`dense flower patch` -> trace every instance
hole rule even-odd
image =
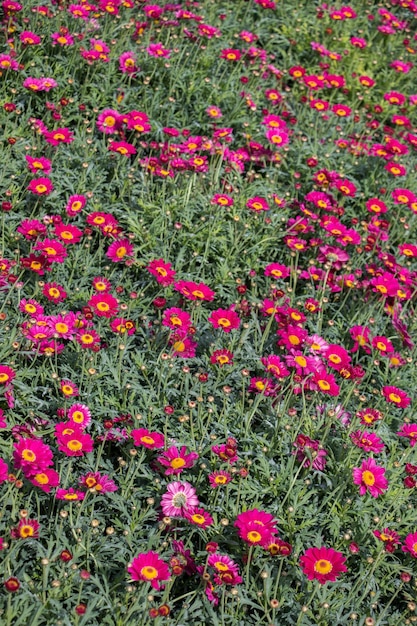
[[[139,0],[1,1],[0,102],[2,112],[0,214],[0,558],[2,566],[1,624],[11,625],[266,624],[395,626],[416,622],[417,490],[415,338],[417,278],[417,101],[415,72],[417,4],[411,0],[355,1],[349,6],[273,0],[146,2]]]

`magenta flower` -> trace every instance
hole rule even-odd
[[[160,589],[159,581],[169,580],[170,576],[170,572],[167,564],[160,558],[158,554],[152,551],[139,554],[128,567],[127,570],[131,575],[132,580],[149,582],[156,591]]]
[[[177,481],[170,483],[167,487],[167,492],[162,497],[161,504],[164,515],[171,517],[183,517],[185,513],[199,505],[199,501],[194,488],[190,483]]]
[[[397,433],[398,436],[407,437],[409,438],[409,442],[412,448],[416,445],[417,441],[417,425],[416,423],[408,424],[407,423],[402,426],[401,430]]]
[[[386,491],[389,483],[385,477],[385,468],[378,466],[372,457],[362,462],[361,468],[353,468],[353,482],[360,487],[359,491],[360,495],[364,495],[368,490],[372,497],[377,497]]]
[[[198,457],[198,453],[192,452],[187,454],[185,445],[179,451],[176,446],[172,446],[163,453],[163,454],[157,457],[157,461],[163,466],[169,468],[165,471],[165,475],[179,475],[184,469],[192,467]]]
[[[402,545],[402,550],[405,552],[409,553],[413,558],[417,558],[417,532],[409,534],[405,539],[403,547]]]

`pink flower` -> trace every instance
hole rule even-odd
[[[163,454],[157,457],[157,461],[163,466],[169,468],[165,471],[165,475],[179,475],[184,469],[193,467],[194,463],[198,458],[198,454],[194,452],[187,454],[185,445],[179,451],[176,446],[172,446],[163,453]]]
[[[95,310],[95,314],[99,317],[104,317],[109,318],[116,314],[118,310],[118,303],[115,297],[108,293],[99,293],[92,296],[87,304]]]
[[[336,551],[331,548],[322,547],[318,548],[312,547],[305,551],[305,553],[300,557],[300,561],[304,574],[306,574],[309,580],[318,580],[319,584],[324,584],[328,581],[334,582],[340,573],[347,572],[347,569],[345,565],[346,559],[341,552]]]
[[[45,468],[42,472],[39,472],[29,477],[30,482],[35,486],[39,487],[43,491],[46,493],[50,492],[52,488],[58,486],[60,482],[60,478],[58,473],[54,470],[49,468]]]
[[[364,495],[368,490],[372,497],[377,497],[385,492],[388,486],[388,482],[385,476],[385,468],[378,466],[372,457],[362,462],[361,468],[353,468],[353,482],[360,487],[359,491],[360,495]]]
[[[152,551],[139,554],[126,569],[131,575],[132,580],[149,582],[156,591],[160,589],[159,581],[165,581],[170,579],[170,572],[167,564],[160,558],[158,554]]]
[[[0,484],[1,484],[7,481],[9,473],[7,464],[4,460],[0,458]]]
[[[161,503],[163,514],[170,517],[183,517],[186,512],[199,505],[199,503],[196,491],[192,485],[187,482],[180,482],[176,481],[168,484],[166,493],[162,497]]]
[[[136,429],[131,431],[131,435],[133,439],[135,446],[143,446],[149,449],[154,449],[163,448],[165,444],[165,438],[163,434],[156,432],[151,432],[146,429],[142,428],[143,429]]]
[[[88,473],[80,477],[78,482],[81,487],[85,487],[86,489],[93,490],[98,493],[108,493],[117,491],[118,487],[114,481],[107,475],[103,475],[98,472],[88,472]]]
[[[373,433],[366,431],[359,430],[351,433],[350,437],[353,443],[358,447],[368,452],[379,453],[384,449],[384,444],[380,438]]]
[[[35,194],[44,196],[48,195],[52,192],[54,188],[52,183],[50,179],[45,177],[40,177],[33,180],[28,184],[27,190]]]
[[[152,275],[156,277],[158,283],[164,287],[168,286],[174,282],[174,278],[176,273],[172,268],[171,263],[167,262],[162,259],[158,259],[151,261],[147,267],[147,269]]]
[[[106,251],[106,255],[111,261],[116,262],[120,262],[124,261],[128,257],[133,256],[134,251],[134,247],[130,240],[126,239],[121,239],[113,242]]]
[[[132,75],[138,72],[139,69],[136,63],[137,62],[136,53],[128,51],[120,55],[119,60],[119,68],[123,74],[124,73]]]
[[[91,422],[91,412],[88,406],[84,404],[78,403],[74,403],[68,410],[67,416],[70,422],[82,429],[87,427]]]
[[[208,512],[201,508],[195,507],[190,510],[185,512],[184,517],[194,525],[204,529],[213,524],[213,519]]]
[[[396,387],[392,386],[385,386],[381,389],[386,401],[395,405],[399,408],[405,408],[409,406],[411,402],[411,398],[402,390]]]
[[[41,440],[33,438],[22,438],[14,444],[13,458],[16,470],[21,468],[26,477],[31,477],[38,473],[42,472],[53,463],[53,455],[50,447],[42,442]]]
[[[173,330],[180,330],[188,331],[192,324],[191,317],[189,313],[179,308],[174,307],[167,309],[163,313],[162,325],[166,326]]]
[[[233,330],[238,328],[240,324],[240,319],[236,312],[230,309],[227,310],[223,309],[218,309],[213,311],[211,315],[207,320],[212,324],[214,328],[221,328],[225,333],[229,333]]]
[[[410,533],[405,539],[403,547],[402,545],[402,550],[405,552],[410,554],[413,558],[417,558],[417,532],[413,533]]]
[[[175,283],[174,288],[175,290],[180,292],[187,299],[195,301],[199,300],[211,301],[215,298],[215,293],[206,285],[203,283],[196,283],[192,281],[184,281],[182,280]]]
[[[85,433],[77,426],[71,434],[57,436],[58,445],[58,449],[66,455],[71,457],[75,456],[79,457],[84,456],[85,453],[92,452],[94,446],[94,442],[92,438],[89,434]]]
[[[397,433],[398,436],[407,437],[409,438],[409,442],[412,448],[416,445],[417,441],[417,424],[415,423],[409,424],[407,423],[402,426],[401,430]]]
[[[146,50],[148,54],[154,57],[161,58],[169,58],[171,53],[171,51],[163,47],[164,46],[160,43],[156,43],[154,44],[150,44]]]

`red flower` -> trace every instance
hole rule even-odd
[[[172,446],[163,453],[163,454],[157,457],[157,461],[163,466],[169,468],[165,471],[165,475],[179,475],[184,469],[192,467],[198,457],[198,454],[194,452],[187,454],[185,445],[179,451],[176,446]]]
[[[57,437],[59,450],[67,456],[83,456],[84,454],[93,450],[93,440],[89,434],[85,433],[79,428],[75,428],[73,433],[66,435],[61,435]]]
[[[131,435],[134,441],[134,446],[143,446],[147,448],[152,449],[163,448],[165,444],[165,440],[164,435],[157,432],[151,432],[146,429],[142,428],[143,429],[136,429],[131,431]]]
[[[328,581],[334,582],[340,573],[348,571],[345,565],[346,559],[341,552],[335,551],[334,549],[325,547],[317,548],[313,547],[308,549],[300,558],[300,562],[304,572],[307,576],[309,580],[318,580],[319,584],[324,584]]]
[[[159,590],[159,581],[169,580],[170,574],[167,564],[160,558],[158,554],[152,551],[139,554],[128,567],[127,570],[131,575],[132,580],[149,582],[154,589]]]
[[[386,401],[395,405],[400,408],[405,408],[410,405],[411,399],[404,391],[396,387],[392,386],[385,386],[381,389]]]
[[[95,312],[98,317],[104,317],[109,318],[116,314],[118,310],[118,303],[116,298],[110,294],[106,293],[100,293],[92,296],[88,302],[88,305],[94,308]]]
[[[116,262],[120,262],[125,260],[125,257],[129,257],[133,255],[134,251],[134,247],[131,242],[127,239],[121,239],[113,242],[109,247],[106,253],[106,255],[111,261]]]
[[[44,196],[48,195],[52,192],[54,188],[52,183],[50,179],[45,177],[41,177],[31,181],[26,189],[37,195],[44,195]]]
[[[360,495],[364,495],[368,490],[372,497],[377,497],[386,491],[389,483],[385,477],[385,468],[378,466],[372,457],[362,462],[361,468],[353,468],[353,478],[354,484],[359,485],[360,489],[359,490]]]
[[[164,287],[168,286],[174,282],[174,278],[176,274],[169,262],[165,262],[163,259],[158,259],[150,262],[147,269],[152,275],[156,277],[158,283],[159,283]]]
[[[239,327],[240,323],[240,319],[236,312],[232,310],[218,309],[213,311],[211,315],[207,320],[212,324],[214,328],[222,328],[224,332],[228,333],[235,329]]]

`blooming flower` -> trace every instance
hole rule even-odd
[[[360,495],[364,495],[368,490],[372,497],[377,497],[385,492],[388,486],[388,482],[385,476],[385,468],[378,466],[372,457],[363,461],[360,468],[353,468],[353,482],[360,487],[359,491]]]
[[[161,505],[164,515],[171,517],[183,517],[185,512],[199,505],[199,501],[194,488],[190,483],[177,481],[168,484],[166,493],[162,496]]]
[[[312,547],[305,551],[305,553],[300,557],[300,561],[304,574],[306,574],[309,580],[318,580],[319,584],[324,584],[328,581],[334,582],[340,574],[348,571],[345,565],[346,559],[342,553],[337,551],[332,548],[320,547],[321,548]]]
[[[417,425],[416,423],[408,424],[410,423],[405,423],[397,434],[398,436],[407,437],[409,438],[409,442],[411,447],[415,446],[417,442]]]
[[[126,257],[131,257],[134,252],[134,247],[132,243],[127,239],[115,240],[117,241],[112,242],[106,252],[106,256],[113,262],[120,262],[124,261]]]
[[[165,471],[165,475],[179,475],[184,469],[192,467],[198,457],[198,453],[192,452],[187,454],[185,445],[179,451],[176,446],[171,446],[161,455],[157,457],[157,461],[163,466],[169,468]]]
[[[417,558],[417,532],[413,533],[411,533],[406,536],[402,550],[405,552],[410,554],[413,558]]]
[[[89,472],[79,478],[79,485],[97,493],[108,493],[117,491],[118,487],[114,481],[107,475],[103,475],[98,472]]]
[[[19,522],[17,526],[11,529],[11,537],[16,539],[20,538],[23,539],[30,538],[34,539],[39,538],[39,531],[40,525],[37,520],[24,517]]]
[[[48,445],[43,443],[41,440],[33,438],[22,438],[14,444],[13,458],[16,469],[22,469],[26,477],[31,477],[43,471],[53,463],[53,456],[52,451]]]
[[[165,439],[163,434],[156,432],[151,432],[146,429],[142,428],[143,429],[136,429],[131,431],[131,435],[133,439],[135,446],[143,446],[150,449],[154,449],[163,448],[165,444]]]
[[[95,309],[95,312],[98,317],[104,317],[109,318],[113,316],[117,313],[118,309],[118,302],[116,298],[110,294],[106,293],[99,293],[92,296],[88,302],[89,306]]]
[[[150,273],[156,277],[158,283],[164,287],[168,286],[174,282],[174,278],[176,274],[169,262],[166,262],[162,259],[158,259],[150,262],[147,269]]]
[[[401,540],[399,534],[393,531],[388,528],[384,528],[382,532],[378,530],[373,531],[373,535],[384,543],[386,551],[391,553],[395,551],[396,546],[401,544]]]
[[[400,408],[405,408],[411,404],[411,398],[404,391],[396,387],[390,386],[385,386],[381,389],[386,401],[395,405]]]
[[[139,554],[126,569],[131,575],[132,580],[150,582],[151,586],[157,591],[160,587],[159,582],[169,580],[170,576],[170,572],[167,564],[160,558],[158,554],[152,551]]]
[[[236,312],[230,309],[217,309],[213,311],[208,320],[213,326],[215,328],[222,328],[223,331],[227,333],[231,332],[233,330],[238,328],[240,324],[240,319]]]
[[[368,452],[372,452],[377,453],[381,452],[384,448],[384,444],[380,438],[373,433],[366,431],[357,430],[349,435],[353,443],[358,447]]]

